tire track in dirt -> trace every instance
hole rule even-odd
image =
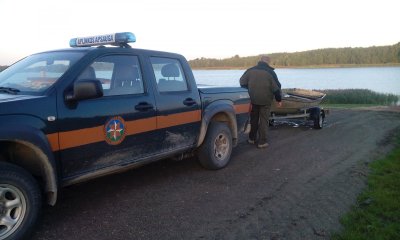
[[[399,119],[399,115],[384,112],[382,117],[372,112],[350,112],[344,111],[348,117],[344,119],[331,119],[337,122],[325,129],[324,137],[331,136],[336,139],[332,141],[325,141],[329,145],[318,146],[314,143],[321,143],[323,139],[318,136],[319,132],[310,132],[316,136],[312,141],[313,147],[309,150],[315,154],[309,158],[313,160],[308,168],[294,167],[298,172],[282,172],[286,177],[287,181],[282,182],[268,195],[262,198],[254,206],[248,206],[245,212],[237,216],[234,220],[228,221],[229,225],[221,229],[216,233],[202,238],[211,239],[328,239],[331,233],[340,229],[338,218],[347,211],[365,185],[365,177],[368,171],[367,164],[376,157],[388,151],[387,146],[384,145],[394,132],[399,132],[399,123],[393,122]],[[291,145],[299,145],[290,150],[302,155],[305,145],[297,142],[298,138],[289,137],[278,144]],[[375,127],[365,123],[372,121],[378,125],[380,129],[370,129]],[[291,160],[295,159],[299,165],[308,161],[299,161],[295,156],[290,155]],[[297,134],[308,136],[305,131]],[[276,139],[283,136],[272,135]],[[273,156],[273,149],[269,149]]]

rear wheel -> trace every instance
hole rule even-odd
[[[35,179],[27,172],[23,169],[17,166],[2,162],[0,162],[0,240],[22,239],[22,238],[31,232],[38,217],[41,209],[41,192]]]
[[[233,146],[232,145],[232,134],[227,124],[219,122],[211,122],[208,129],[205,139],[198,151],[198,158],[201,165],[205,168],[214,170],[223,168],[227,165],[230,159],[231,154]]]

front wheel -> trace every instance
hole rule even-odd
[[[215,170],[220,169],[226,166],[229,162],[233,146],[232,143],[232,134],[227,124],[219,122],[211,122],[208,129],[206,136],[203,143],[199,148],[197,156],[200,163],[203,167],[208,169]]]
[[[35,179],[27,172],[23,169],[17,166],[8,163],[0,162],[0,240],[22,239],[25,236],[30,233],[39,215],[41,207],[41,192]]]

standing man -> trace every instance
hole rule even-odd
[[[250,96],[252,107],[250,115],[251,130],[249,134],[248,142],[251,144],[255,144],[258,132],[258,141],[257,148],[268,148],[267,137],[268,126],[271,106],[274,96],[279,105],[277,106],[281,107],[281,91],[280,89],[281,85],[273,68],[269,66],[271,59],[267,56],[262,56],[257,65],[247,70],[240,79],[240,85],[245,88],[247,88]]]

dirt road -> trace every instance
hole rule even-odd
[[[45,207],[43,217],[32,239],[97,239],[296,239],[329,239],[329,235],[340,228],[339,217],[349,209],[364,186],[368,163],[389,150],[391,137],[395,132],[400,133],[400,113],[357,110],[332,110],[328,118],[323,130],[315,130],[307,126],[294,127],[289,124],[280,124],[270,129],[270,148],[261,150],[247,144],[244,137],[234,150],[231,162],[227,168],[217,171],[208,171],[201,168],[193,158],[179,162],[163,161],[124,173],[103,178],[90,182],[65,188],[61,199],[55,207]]]

